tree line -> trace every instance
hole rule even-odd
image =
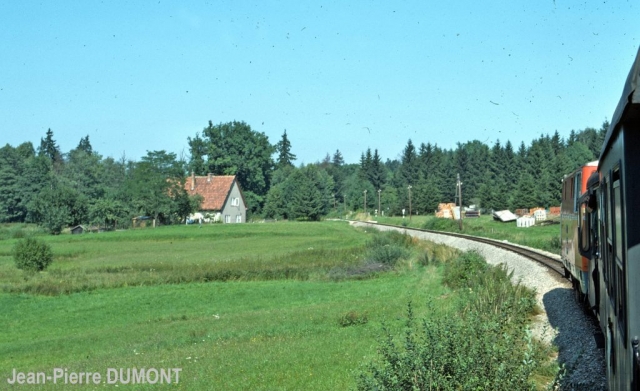
[[[210,121],[203,130],[188,138],[189,157],[163,151],[150,151],[138,161],[121,158],[103,157],[93,149],[88,136],[81,138],[76,148],[63,153],[55,141],[53,131],[49,128],[36,150],[30,141],[14,147],[8,144],[0,149],[0,222],[27,222],[39,224],[57,234],[65,227],[80,224],[94,224],[106,227],[128,227],[135,216],[150,216],[165,224],[178,223],[200,206],[201,198],[187,195],[183,185],[188,174],[236,175],[244,194],[251,217],[281,219],[318,220],[327,215],[367,209],[371,213],[398,215],[408,208],[410,196],[414,214],[433,213],[440,202],[455,202],[455,177],[459,173],[463,184],[464,203],[495,210],[554,206],[560,204],[562,176],[597,158],[609,123],[605,122],[600,129],[589,128],[572,132],[566,140],[557,134],[540,136],[528,145],[521,143],[516,150],[509,141],[503,144],[498,140],[489,145],[476,140],[457,144],[456,148],[445,149],[429,142],[416,145],[410,139],[397,159],[382,161],[377,149],[363,151],[359,162],[347,164],[339,149],[318,162],[296,166],[286,129],[278,142],[273,145],[265,134],[254,130],[243,121],[215,124]]]

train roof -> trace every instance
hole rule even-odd
[[[608,147],[613,134],[618,130],[624,120],[635,118],[640,118],[640,91],[638,88],[640,84],[640,50],[639,50],[630,71],[623,89],[622,95],[614,113],[601,150],[600,157],[604,155]]]

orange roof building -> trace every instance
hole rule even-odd
[[[246,203],[240,187],[235,176],[216,176],[210,173],[206,176],[198,176],[192,175],[186,178],[185,185],[185,189],[189,195],[200,195],[203,199],[198,213],[193,213],[187,220],[195,221],[202,220],[206,222],[216,222],[221,221],[225,223],[239,223],[246,222]]]

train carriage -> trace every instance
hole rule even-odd
[[[589,283],[590,269],[589,265],[590,257],[582,255],[579,250],[579,242],[578,238],[579,228],[585,224],[585,206],[581,199],[587,192],[587,182],[592,174],[596,171],[599,162],[595,161],[586,164],[573,172],[564,176],[562,188],[561,219],[561,256],[566,277],[571,277],[574,287],[580,298],[587,297],[589,289]]]
[[[640,80],[640,50],[627,79],[621,99],[616,109],[604,141],[599,159],[598,174],[593,186],[580,200],[585,210],[584,223],[579,228],[579,251],[595,266],[591,278],[594,292],[588,296],[591,307],[596,313],[605,339],[605,357],[607,368],[608,389],[612,391],[640,390],[640,354],[639,350],[640,326],[640,216],[638,209],[640,205],[640,91],[638,87]]]

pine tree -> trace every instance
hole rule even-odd
[[[535,194],[535,183],[532,175],[527,172],[523,172],[520,176],[512,200],[512,207],[515,209],[531,208],[539,205],[538,203],[539,201]]]
[[[281,139],[276,146],[276,151],[278,152],[277,167],[289,166],[293,166],[293,161],[296,160],[296,155],[291,153],[291,144],[288,139],[287,134],[285,129]]]
[[[359,174],[362,179],[366,180],[370,180],[371,173],[372,159],[371,149],[369,147],[366,152],[361,154],[360,163],[360,167]]]
[[[283,219],[287,219],[289,214],[287,202],[288,197],[286,193],[284,184],[276,184],[272,186],[267,194],[263,213],[266,218]]]
[[[89,136],[87,135],[86,137],[82,138],[81,139],[76,149],[84,152],[87,154],[92,154],[93,150],[89,140]]]
[[[375,189],[381,189],[385,181],[385,168],[382,162],[377,149],[376,148],[372,157],[370,166],[369,171],[369,180]]]
[[[310,175],[302,169],[296,169],[292,174],[288,182],[290,200],[288,208],[290,218],[301,220],[319,220],[323,211],[322,195]]]
[[[338,150],[337,149],[333,156],[332,161],[333,165],[338,167],[343,165],[344,164],[344,160],[342,155],[340,151]]]
[[[399,178],[402,186],[413,185],[417,182],[419,174],[419,163],[417,157],[416,150],[411,140],[409,139],[407,144],[403,151],[399,175]]]
[[[40,148],[38,148],[38,156],[47,156],[54,166],[62,160],[61,154],[58,146],[53,138],[53,131],[49,128],[44,139],[41,138]]]
[[[557,129],[551,139],[551,143],[553,151],[556,156],[560,154],[563,150],[565,148],[563,139],[560,136]]]
[[[511,194],[515,188],[518,178],[518,169],[516,163],[516,156],[514,152],[513,147],[510,141],[507,141],[504,148],[503,155],[503,159],[502,170],[504,174],[505,190],[506,195]]]
[[[420,214],[431,214],[435,212],[442,199],[442,195],[436,183],[434,175],[429,175],[425,178],[421,178],[412,190],[412,209]]]

